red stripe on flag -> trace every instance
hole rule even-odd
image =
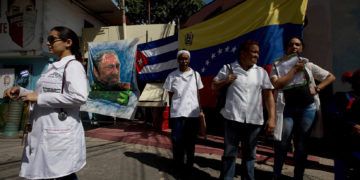
[[[204,86],[204,88],[200,90],[200,103],[202,107],[214,108],[216,107],[217,97],[217,93],[216,91],[211,89],[211,84],[213,80],[214,76],[207,76],[201,78]]]
[[[140,51],[136,51],[136,70],[138,74],[147,63],[148,65],[148,60],[146,56]]]

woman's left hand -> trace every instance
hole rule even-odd
[[[35,92],[31,92],[33,93],[29,93],[24,96],[21,97],[21,100],[24,101],[36,102],[38,97],[38,94]]]
[[[311,86],[309,87],[310,89],[310,94],[314,96],[315,95],[317,94],[316,87]]]

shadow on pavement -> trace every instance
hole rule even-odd
[[[173,176],[174,176],[174,172],[172,167],[172,159],[171,159],[157,155],[158,154],[146,153],[126,152],[125,151],[125,156],[134,158],[141,162],[142,163],[153,167],[157,169]],[[193,173],[191,179],[205,179],[209,180],[214,179],[218,179],[214,177],[213,177],[209,174],[199,169],[195,168]],[[195,159],[195,163],[204,165],[205,163],[206,165],[215,164],[212,162],[217,160],[202,158],[196,157]]]

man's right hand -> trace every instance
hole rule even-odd
[[[211,87],[214,90],[218,90],[223,87],[234,82],[237,78],[238,77],[234,74],[233,73],[229,74],[226,76],[227,77],[221,80],[213,80]]]
[[[20,88],[21,87],[16,86],[14,87],[12,87],[5,90],[4,93],[3,97],[6,98],[14,99],[18,99],[19,98]]]
[[[236,80],[237,78],[238,77],[234,74],[230,73],[227,77],[226,80],[227,84],[230,83],[230,84]]]

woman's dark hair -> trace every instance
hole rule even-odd
[[[295,38],[300,40],[300,41],[302,45],[303,50],[305,47],[304,41],[303,38],[302,38],[298,36],[293,36],[289,38],[284,41],[284,45],[285,51],[286,51],[288,47],[291,40]]]
[[[75,57],[78,61],[82,62],[82,56],[80,50],[80,46],[79,39],[76,33],[72,30],[66,27],[60,26],[56,26],[51,29],[52,32],[53,30],[59,32],[59,38],[63,40],[64,41],[68,40],[66,39],[71,39],[72,41],[72,45],[70,50],[73,55],[75,55]]]

